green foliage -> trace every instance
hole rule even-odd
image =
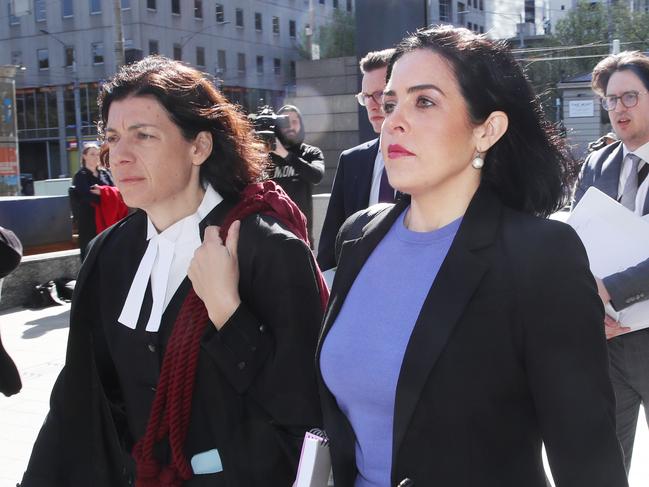
[[[341,10],[336,10],[330,21],[326,24],[318,28],[313,34],[312,41],[320,45],[320,57],[321,59],[355,55],[355,21],[353,15]],[[302,32],[298,49],[300,53],[304,58],[310,58],[310,54],[308,48],[308,40],[306,35]]]
[[[587,0],[581,0],[555,27],[555,34],[547,37],[539,47],[553,47],[558,49],[545,51],[520,53],[526,60],[523,64],[530,80],[534,86],[549,117],[556,120],[555,101],[558,95],[555,85],[563,80],[582,74],[591,72],[595,65],[610,52],[612,39],[620,39],[620,50],[649,50],[649,14],[645,12],[631,12],[627,4],[617,2],[609,6],[605,3],[592,3]],[[572,46],[584,46],[578,48]]]

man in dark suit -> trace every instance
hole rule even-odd
[[[586,159],[575,190],[575,204],[579,201],[589,187],[593,186],[615,199],[639,216],[649,214],[649,181],[646,177],[649,170],[649,58],[638,52],[625,52],[604,58],[594,69],[592,82],[593,90],[602,97],[602,107],[608,111],[612,126],[620,140],[590,154]],[[625,466],[629,472],[637,420],[641,402],[645,407],[645,413],[649,419],[649,328],[629,333],[630,329],[622,326],[611,317],[606,316],[605,325],[611,366],[610,373],[616,396],[617,433],[625,455]],[[623,271],[607,276],[596,276],[599,294],[604,304],[610,304],[619,311],[635,303],[649,298],[649,258]]]
[[[338,165],[318,247],[318,263],[323,271],[336,267],[334,252],[337,233],[347,217],[358,211],[380,202],[394,202],[394,191],[389,184],[382,156],[379,150],[379,137],[345,151],[341,154]],[[387,64],[393,52],[393,48],[369,53],[359,62],[362,74],[362,92],[356,95],[359,104],[366,108],[368,119],[375,133],[379,134],[384,117],[381,105],[382,94],[386,83]]]

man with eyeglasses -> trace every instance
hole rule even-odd
[[[336,267],[335,250],[335,242],[339,229],[348,217],[358,211],[380,202],[393,203],[395,194],[394,189],[389,185],[382,156],[379,149],[379,139],[377,138],[342,152],[340,156],[329,202],[319,242],[317,259],[322,271]],[[381,51],[370,52],[360,60],[360,69],[363,74],[360,93],[356,95],[358,103],[365,107],[369,121],[375,133],[380,133],[384,117],[382,109],[382,94],[386,84],[387,66],[394,49],[386,49]]]
[[[592,79],[593,90],[601,97],[602,108],[608,111],[612,127],[620,140],[590,154],[585,161],[575,191],[575,205],[589,187],[594,186],[618,201],[639,216],[649,214],[649,179],[646,175],[649,171],[649,57],[639,52],[624,52],[604,58],[594,69]],[[640,404],[644,404],[645,413],[649,423],[649,328],[633,332],[606,315],[605,329],[608,340],[611,378],[615,392],[617,407],[617,433],[624,452],[627,472],[629,471]],[[599,294],[604,304],[610,304],[618,311],[640,301],[649,299],[649,258],[623,271],[607,276],[596,276]]]

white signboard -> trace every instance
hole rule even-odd
[[[569,102],[569,118],[590,117],[594,116],[594,104],[593,100],[574,100]]]

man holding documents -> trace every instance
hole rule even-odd
[[[602,99],[602,108],[608,111],[612,126],[620,140],[590,154],[586,159],[575,190],[575,205],[581,199],[588,188],[592,186],[603,192],[640,217],[649,214],[649,179],[646,175],[649,171],[649,58],[640,52],[625,52],[606,57],[593,69],[592,88]],[[624,452],[627,472],[630,466],[637,420],[641,403],[645,405],[645,412],[649,418],[649,328],[640,329],[623,326],[608,314],[605,319],[605,328],[609,347],[610,371],[617,402],[617,433]],[[609,304],[618,312],[649,298],[649,257],[619,272],[596,276],[599,293],[605,305]],[[610,248],[611,257],[620,249]],[[638,224],[645,223],[638,219]]]

